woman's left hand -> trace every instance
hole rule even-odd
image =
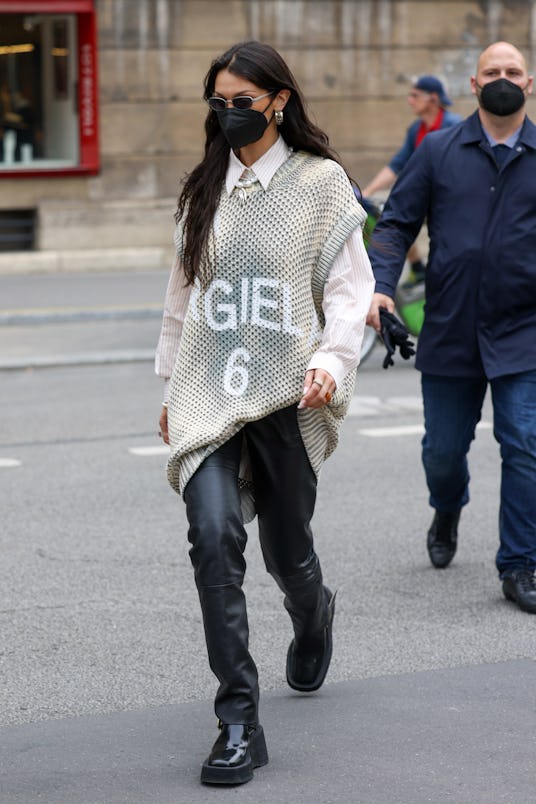
[[[159,430],[158,435],[163,439],[164,443],[169,444],[168,419],[168,412],[167,405],[163,405],[161,414],[159,420]]]
[[[302,397],[298,405],[298,409],[302,409],[306,407],[315,408],[320,408],[330,402],[333,394],[336,389],[336,385],[331,375],[327,372],[321,369],[314,369],[306,372]]]

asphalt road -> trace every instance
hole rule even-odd
[[[360,371],[352,411],[344,426],[340,446],[323,470],[314,522],[315,538],[328,585],[338,588],[334,657],[326,685],[317,695],[301,696],[285,687],[284,662],[291,631],[279,591],[264,570],[253,525],[249,527],[247,586],[252,651],[258,663],[270,761],[245,788],[214,790],[198,786],[199,767],[216,735],[211,703],[216,684],[207,666],[200,615],[188,556],[183,506],[165,480],[165,459],[156,436],[161,386],[144,354],[153,350],[159,327],[157,318],[104,320],[37,323],[0,327],[0,354],[30,366],[32,356],[63,355],[66,366],[4,370],[0,375],[0,481],[2,510],[0,584],[0,800],[9,804],[94,804],[236,800],[337,803],[504,802],[515,804],[533,801],[534,723],[534,619],[503,600],[494,565],[497,536],[499,457],[492,434],[489,402],[471,454],[472,500],[462,515],[459,551],[449,570],[436,572],[428,563],[424,537],[431,517],[419,457],[421,414],[418,374],[406,363],[382,371],[379,347]],[[105,362],[105,355],[122,348],[132,350],[125,362]],[[69,365],[68,356],[86,354],[94,356],[86,365]],[[155,275],[153,303],[157,303],[164,278]],[[90,306],[96,311],[106,305],[97,293]]]

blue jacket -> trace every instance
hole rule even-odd
[[[416,149],[416,139],[421,124],[421,120],[417,119],[408,127],[405,140],[399,151],[394,155],[389,164],[390,169],[396,174],[400,173],[405,166],[411,156]],[[440,130],[458,124],[462,119],[459,115],[452,113],[445,109]]]
[[[427,135],[396,182],[374,233],[369,253],[376,279],[376,291],[393,297],[408,249],[427,217],[430,247],[426,278],[425,320],[418,344],[416,366],[420,371],[446,376],[485,376],[489,378],[536,369],[536,126],[526,117],[517,142],[499,170],[476,112],[458,126]]]

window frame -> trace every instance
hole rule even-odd
[[[0,16],[6,14],[67,14],[76,15],[78,84],[77,90],[79,159],[77,164],[61,167],[45,167],[31,166],[27,168],[13,166],[5,170],[0,162],[0,178],[34,178],[52,176],[74,176],[99,174],[100,168],[99,125],[98,86],[98,61],[96,13],[93,0],[0,0]]]

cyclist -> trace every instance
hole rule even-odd
[[[418,118],[408,127],[405,140],[401,148],[363,189],[362,193],[365,199],[375,195],[379,190],[391,188],[398,175],[405,166],[413,153],[429,132],[452,126],[461,121],[462,117],[447,110],[452,103],[440,79],[432,75],[423,75],[415,79],[408,93],[408,103]],[[412,285],[424,280],[425,266],[420,255],[415,241],[410,247],[407,256],[411,266],[411,272],[408,284]]]

